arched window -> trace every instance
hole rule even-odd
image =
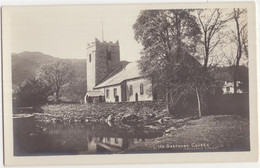
[[[140,95],[143,95],[144,91],[143,84],[142,82],[140,85]]]
[[[133,89],[132,85],[130,85],[129,92],[129,96],[133,95]]]

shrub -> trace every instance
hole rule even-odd
[[[51,93],[51,88],[44,84],[41,80],[37,79],[31,79],[23,82],[23,84],[18,87],[15,94],[16,100],[14,105],[17,106],[28,106],[37,107],[41,105],[46,103],[48,101],[48,97]]]

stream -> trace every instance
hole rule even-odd
[[[33,116],[27,115],[29,116],[17,117],[13,117],[14,131],[14,156],[28,156],[61,155],[98,154],[104,154],[123,153],[127,148],[136,143],[159,137],[163,135],[163,130],[146,127],[141,125],[131,126],[123,125],[125,126],[119,126],[97,123],[47,123],[35,121]]]

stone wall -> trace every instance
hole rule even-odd
[[[165,103],[162,101],[142,101],[140,102],[131,102],[109,103],[103,103],[71,104],[62,104],[46,105],[42,107],[44,113],[35,113],[34,116],[37,121],[50,122],[95,122],[104,121],[110,117],[108,116],[113,116],[114,120],[120,122],[126,116],[135,116],[145,121],[150,118],[156,119],[157,118],[159,119],[163,117],[169,115],[164,111],[165,107]]]
[[[120,65],[120,54],[119,43],[118,41],[114,43],[110,42],[101,42],[97,39],[95,39],[95,42],[91,43],[88,44],[87,49],[87,56],[86,54],[87,61],[87,90],[89,91],[93,90],[93,87],[97,85],[100,82],[106,77]],[[108,54],[109,56],[111,58],[108,58]]]

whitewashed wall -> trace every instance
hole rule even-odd
[[[150,79],[148,78],[137,78],[139,79],[129,80],[126,82],[127,88],[127,101],[136,101],[135,98],[136,92],[138,95],[138,101],[142,101],[153,100],[152,93],[152,84]],[[140,84],[143,83],[144,91],[143,95],[140,94]],[[129,90],[131,84],[133,87],[133,94],[131,95],[129,95]]]
[[[119,96],[119,102],[123,101],[122,100],[121,95],[121,85],[114,85],[116,86],[105,87],[102,92],[104,92],[105,97],[105,101],[108,102],[115,102],[114,91],[115,87],[117,90],[117,96]],[[109,97],[107,97],[106,92],[106,90],[109,90]],[[101,88],[100,90],[102,90]]]

